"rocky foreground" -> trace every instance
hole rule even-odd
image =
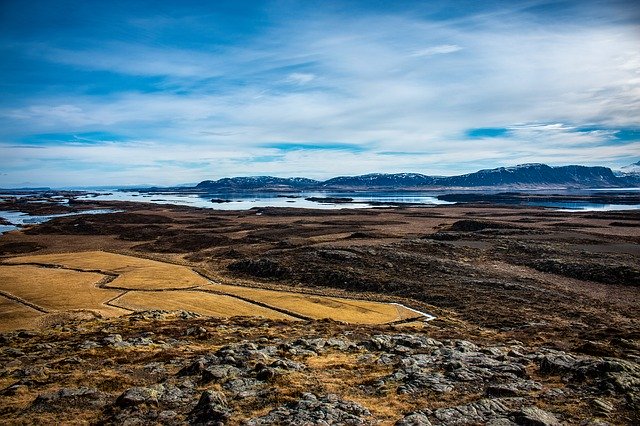
[[[638,424],[640,408],[640,365],[630,360],[577,355],[542,347],[529,347],[518,341],[493,343],[448,339],[436,327],[356,326],[327,321],[291,322],[249,318],[212,319],[185,312],[150,311],[110,320],[98,319],[60,323],[45,331],[12,332],[0,336],[0,423],[7,424],[220,424],[270,425],[275,424],[325,424],[472,425]]]

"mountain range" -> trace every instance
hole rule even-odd
[[[455,176],[432,176],[414,173],[381,174],[377,173],[357,176],[341,176],[322,181],[299,177],[289,178],[282,178],[270,176],[238,177],[202,181],[192,188],[180,188],[183,190],[199,192],[250,191],[286,191],[317,190],[321,191],[350,190],[414,190],[448,188],[495,188],[508,189],[547,188],[551,189],[574,188],[611,188],[636,186],[640,185],[640,175],[633,173],[623,173],[615,174],[610,168],[573,165],[553,167],[538,163],[482,170],[472,173]]]
[[[635,175],[640,175],[640,161],[637,162],[626,166],[621,167],[620,172],[621,175],[630,175],[628,174]]]

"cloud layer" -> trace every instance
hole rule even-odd
[[[80,9],[58,22],[65,13],[44,2],[30,9],[17,2],[7,2],[0,45],[7,62],[1,69],[4,95],[0,101],[0,186],[31,184],[45,185],[172,184],[233,175],[299,175],[321,178],[342,174],[409,171],[430,174],[453,174],[521,162],[576,163],[621,166],[638,160],[640,150],[640,28],[632,7],[624,3],[566,2],[562,9],[537,1],[501,3],[483,2],[483,6],[455,9],[447,2],[372,10],[357,2],[338,7],[328,2],[316,10],[289,2],[260,3],[245,12],[221,2],[212,8],[163,6],[164,14],[156,14],[154,8],[112,6],[96,18],[96,12],[67,2],[63,4]],[[26,33],[23,29],[25,19],[39,25]]]

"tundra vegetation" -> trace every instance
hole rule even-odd
[[[539,208],[478,205],[322,211],[272,208],[239,212],[136,203],[73,202],[68,209],[113,208],[123,212],[63,217],[0,237],[0,308],[2,323],[0,358],[0,414],[3,423],[258,424],[517,424],[638,424],[640,411],[639,322],[638,307],[640,214],[636,212],[566,212]],[[420,312],[436,316],[429,321]]]

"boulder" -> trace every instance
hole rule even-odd
[[[434,415],[439,421],[446,425],[452,425],[483,424],[493,420],[501,419],[507,417],[508,411],[507,407],[498,399],[482,399],[468,404],[435,410]]]
[[[65,410],[71,407],[85,407],[90,406],[97,407],[106,404],[106,395],[94,388],[81,387],[79,388],[63,388],[56,391],[38,395],[31,405],[33,409],[41,411],[50,411],[62,409]]]
[[[158,385],[151,387],[134,387],[126,390],[116,399],[116,405],[120,407],[127,407],[136,406],[144,404],[148,404],[157,405],[161,396],[165,389],[163,385]]]
[[[220,392],[209,390],[205,390],[201,395],[197,404],[189,415],[189,423],[193,425],[222,425],[228,420],[231,412],[228,407],[226,398],[224,394]]]
[[[247,426],[271,425],[275,424],[306,425],[314,425],[318,424],[329,425],[367,425],[376,423],[370,417],[370,412],[365,408],[354,402],[342,400],[338,396],[331,394],[320,397],[310,393],[305,393],[300,400],[285,405],[277,408],[263,416],[250,419],[246,422]]]
[[[524,408],[513,415],[515,420],[518,425],[527,426],[560,426],[559,420],[552,414],[537,407],[533,406]]]
[[[424,413],[417,412],[415,413],[411,413],[396,422],[394,426],[432,426],[432,424]]]

